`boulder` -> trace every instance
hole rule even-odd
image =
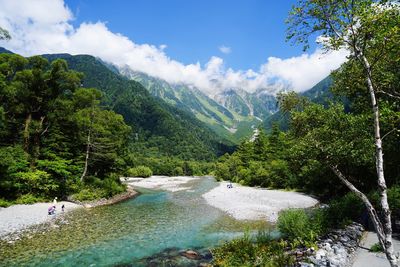
[[[199,254],[195,251],[191,250],[186,250],[188,251],[183,252],[183,256],[184,256],[189,259],[193,259],[196,260],[200,258]]]
[[[360,224],[354,223],[344,228],[346,229],[335,230],[328,234],[327,234],[325,239],[323,238],[318,241],[318,245],[319,249],[312,255],[307,258],[314,266],[326,266],[335,267],[346,266],[349,262],[352,255],[355,251],[359,243],[364,229]],[[307,267],[312,266],[301,262],[301,266]]]

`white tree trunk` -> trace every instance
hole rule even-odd
[[[358,57],[367,73],[367,77],[366,80],[368,85],[368,89],[370,96],[372,107],[374,122],[374,132],[376,167],[378,182],[378,187],[380,194],[380,202],[383,214],[384,221],[383,226],[385,237],[381,242],[381,244],[392,267],[398,267],[397,262],[393,249],[392,236],[391,213],[388,202],[386,181],[385,180],[384,175],[382,139],[380,134],[379,107],[376,97],[375,90],[372,80],[372,74],[370,65],[368,60],[362,52],[358,49],[357,53]]]
[[[335,173],[338,178],[353,192],[361,199],[367,209],[368,212],[371,218],[377,233],[378,239],[382,245],[385,241],[385,232],[383,226],[375,209],[369,200],[367,196],[356,188],[343,174],[337,167],[338,166],[330,165],[331,170]]]
[[[94,117],[94,102],[92,102],[92,109],[90,115],[90,122],[87,139],[86,153],[85,158],[85,164],[83,172],[81,176],[80,181],[83,182],[84,178],[85,177],[87,173],[90,155],[90,151],[92,146],[92,142],[91,137],[93,125]]]
[[[90,153],[91,141],[91,129],[89,129],[87,139],[87,143],[85,159],[85,164],[83,172],[80,178],[80,181],[83,182],[84,178],[85,177],[87,173],[89,157]]]

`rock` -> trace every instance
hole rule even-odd
[[[316,256],[315,256],[317,260],[319,260],[325,257],[326,255],[326,251],[324,249],[320,249],[316,252]]]
[[[355,252],[359,242],[362,235],[363,228],[360,224],[354,223],[344,228],[346,229],[335,230],[330,233],[326,235],[326,237],[319,240],[317,244],[319,248],[315,253],[310,253],[306,259],[311,262],[317,266],[328,266],[333,267],[348,266],[351,256],[351,254]],[[302,262],[299,266],[310,267],[309,263]]]
[[[297,257],[301,257],[305,254],[301,251],[296,251],[295,256]]]
[[[198,253],[192,250],[188,250],[184,252],[183,255],[184,256],[189,259],[193,259],[195,260],[200,258]]]
[[[207,251],[203,252],[200,254],[201,258],[207,261],[211,261],[212,259],[212,255],[210,251],[208,249]]]
[[[299,266],[302,267],[314,267],[314,264],[313,263],[299,262]]]
[[[339,238],[339,241],[343,243],[344,244],[350,241],[350,238],[346,236],[343,236]]]

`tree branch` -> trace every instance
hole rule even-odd
[[[382,140],[387,136],[396,130],[399,130],[396,128],[394,128],[388,132],[381,138]]]
[[[383,226],[375,209],[365,194],[358,190],[343,174],[338,168],[337,165],[328,165],[331,169],[340,180],[353,192],[362,200],[368,211],[374,224],[378,237],[380,242],[383,247],[386,247],[386,243],[385,232]]]
[[[400,100],[400,96],[398,96],[394,94],[389,93],[381,90],[377,91],[377,93],[381,93],[390,97],[395,98]]]

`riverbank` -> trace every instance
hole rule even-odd
[[[53,202],[45,202],[26,205],[15,205],[5,208],[0,208],[0,240],[5,239],[10,235],[14,235],[13,239],[18,239],[18,234],[33,226],[47,223],[54,222],[68,212],[81,208],[91,208],[99,206],[114,204],[137,196],[139,193],[129,186],[128,185],[126,192],[114,196],[108,199],[102,199],[90,202],[68,201],[61,201],[56,204],[56,213],[53,215],[48,215],[47,210],[49,207],[53,205]],[[61,209],[63,204],[65,206],[64,213]]]
[[[48,215],[47,211],[49,207],[54,204],[52,202],[42,203],[37,203],[29,205],[13,205],[9,207],[5,208],[0,208],[0,239],[2,239],[6,236],[13,233],[22,231],[23,230],[34,225],[45,223],[54,219],[58,216],[64,214],[61,210],[62,205],[65,205],[65,209],[64,213],[69,212],[78,208],[82,208],[82,206],[71,202],[66,201],[62,201],[57,203],[56,207],[56,211],[55,215]]]
[[[293,192],[277,190],[273,190],[244,186],[233,184],[233,188],[227,188],[228,182],[220,182],[218,186],[202,195],[208,205],[215,207],[227,213],[234,218],[238,220],[257,220],[262,219],[271,222],[276,222],[280,211],[291,208],[308,208],[319,204],[317,200],[309,196],[297,192]],[[160,190],[164,190],[172,192],[191,189],[190,182],[196,179],[200,179],[200,177],[176,176],[178,177],[154,176],[147,178],[121,178],[123,182],[135,187]]]
[[[82,206],[86,208],[91,208],[99,206],[116,204],[117,203],[133,198],[139,195],[139,192],[135,191],[134,188],[128,185],[126,191],[122,193],[116,195],[110,198],[104,198],[92,201],[88,201],[82,202],[72,199],[69,198],[68,200],[74,203]]]
[[[272,190],[243,186],[234,183],[232,188],[228,188],[229,182],[221,182],[219,186],[204,194],[203,197],[207,202],[210,205],[226,212],[236,219],[241,220],[251,220],[264,219],[270,222],[276,222],[278,218],[278,213],[283,210],[291,208],[307,208],[315,206],[318,202],[317,200],[309,196],[296,192],[292,192],[276,190]]]
[[[121,182],[125,183],[131,186],[136,187],[149,189],[162,190],[173,192],[188,190],[192,188],[186,184],[192,181],[200,178],[201,177],[181,176],[152,176],[147,178],[129,177],[121,178]]]

